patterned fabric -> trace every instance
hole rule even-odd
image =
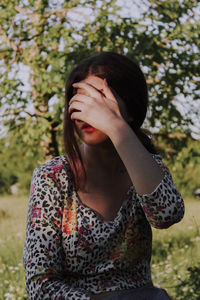
[[[122,205],[114,221],[104,221],[99,214],[81,202],[74,187],[71,170],[65,156],[56,157],[47,163],[36,168],[33,175],[27,218],[26,238],[23,256],[26,278],[26,288],[29,299],[48,299],[57,300],[66,299],[70,300],[75,299],[89,299],[92,293],[97,294],[102,292],[138,288],[151,283],[150,263],[152,246],[152,235],[151,226],[158,228],[166,228],[182,219],[184,212],[184,204],[181,196],[174,185],[169,171],[157,154],[152,156],[163,169],[166,175],[154,191],[146,196],[137,194],[133,185],[129,189]]]

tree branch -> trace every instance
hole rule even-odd
[[[19,49],[18,48],[14,42],[15,41],[13,41],[10,39],[9,38],[5,32],[6,31],[3,31],[1,26],[0,25],[1,32],[2,30],[3,32],[2,36],[1,34],[0,36],[0,40],[2,40],[2,41],[7,43],[10,44],[10,45],[15,52]]]

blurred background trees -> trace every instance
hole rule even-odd
[[[88,0],[56,1],[36,0],[5,0],[0,3],[0,122],[1,126],[0,153],[0,193],[9,191],[9,187],[14,183],[19,182],[22,189],[27,190],[29,186],[33,169],[39,164],[54,156],[63,154],[62,132],[65,80],[72,67],[82,59],[100,51],[113,51],[124,54],[138,63],[145,74],[149,88],[149,105],[148,118],[144,126],[154,132],[154,141],[171,169],[175,180],[183,193],[191,195],[192,191],[198,187],[198,180],[200,173],[199,127],[198,122],[200,116],[198,83],[199,79],[199,38],[200,22],[199,14],[200,0],[194,0],[126,1]]]

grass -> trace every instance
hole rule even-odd
[[[180,300],[186,299],[195,300],[200,299],[198,284],[200,276],[200,265],[196,262],[200,261],[200,200],[188,199],[185,202],[186,212],[183,220],[179,223],[174,225],[168,229],[159,230],[153,228],[153,245],[152,268],[152,275],[154,284],[159,287],[165,288],[173,299]],[[25,229],[28,197],[18,196],[2,196],[0,199],[0,299],[10,299],[23,300],[27,299],[24,280],[24,272],[22,264],[22,257],[25,235]]]
[[[200,220],[199,216],[200,212],[200,200],[185,200],[185,206],[186,210],[183,220],[167,229],[163,230],[153,229],[153,245],[152,268],[153,281],[156,286],[165,288],[173,299],[179,300],[188,299],[193,300],[194,299],[200,299],[200,294],[197,294],[192,284],[188,269],[189,268],[197,266],[200,273],[200,266],[197,265],[200,260]],[[190,297],[188,298],[188,292],[190,293]],[[197,285],[198,292],[199,293],[199,289]],[[199,278],[195,278],[196,281]]]
[[[27,211],[28,198],[20,196],[15,197],[11,196],[5,196],[0,198],[0,299],[16,299],[18,300],[23,299],[27,299],[25,291],[24,282],[24,271],[22,263],[22,257],[25,234],[26,215]]]

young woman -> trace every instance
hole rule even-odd
[[[184,214],[184,205],[181,196],[174,185],[169,171],[156,151],[150,139],[141,128],[146,115],[148,101],[147,88],[143,73],[137,65],[125,56],[109,52],[104,52],[82,61],[70,74],[66,84],[66,98],[64,122],[64,140],[67,156],[59,156],[36,168],[33,175],[27,221],[27,231],[23,257],[26,274],[26,287],[29,299],[93,299],[125,299],[170,299],[164,290],[154,287],[152,283],[150,267],[152,240],[151,226],[161,229],[166,228],[181,220]],[[83,142],[78,147],[77,139]]]

